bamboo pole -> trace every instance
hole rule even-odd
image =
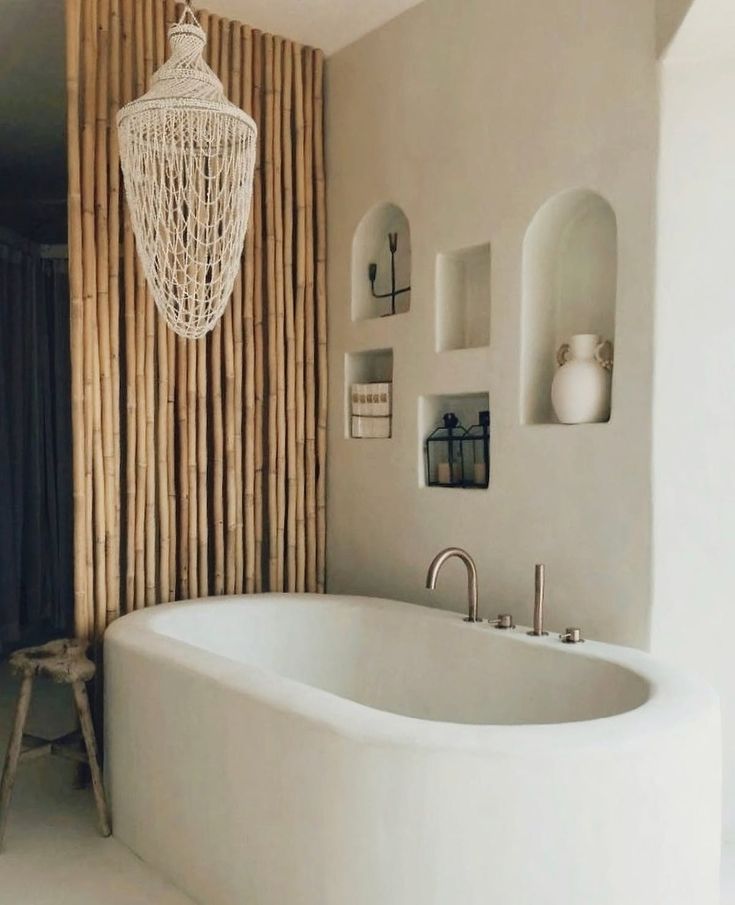
[[[115,590],[115,604],[111,619],[121,614],[121,469],[120,350],[120,171],[118,134],[115,120],[120,106],[121,66],[121,43],[120,0],[110,0],[110,56],[109,107],[107,120],[109,208],[108,215],[108,292],[110,312],[110,327],[112,406],[113,480],[113,517],[111,529],[113,550],[113,572],[112,583]],[[112,608],[108,605],[108,615]]]
[[[73,508],[74,518],[74,622],[76,636],[86,639],[91,636],[91,628],[89,617],[86,554],[87,541],[86,530],[84,425],[84,323],[82,262],[83,258],[81,188],[81,156],[79,127],[81,7],[80,0],[67,0],[65,13],[66,43],[67,162],[68,180],[68,242],[69,256],[71,376]]]
[[[156,70],[164,62],[166,37],[164,16],[165,4],[165,0],[152,0],[153,4],[154,20],[154,57]]]
[[[102,382],[100,358],[100,313],[98,309],[98,295],[107,293],[107,272],[98,273],[100,266],[99,245],[107,246],[106,218],[103,235],[98,234],[99,220],[97,213],[97,190],[98,158],[104,159],[105,149],[99,149],[97,119],[97,98],[103,87],[96,84],[92,105],[93,119],[90,128],[94,132],[90,156],[83,171],[83,201],[88,212],[92,236],[90,252],[94,259],[90,269],[92,276],[87,300],[91,310],[88,352],[91,360],[92,450],[94,546],[93,560],[95,596],[94,620],[96,637],[100,637],[106,626],[107,566],[107,533],[106,529],[107,497],[106,493],[104,436],[102,418]],[[89,75],[91,81],[98,81],[99,68],[95,65],[99,42],[103,43],[107,56],[107,25],[100,29],[100,17],[103,13],[104,0],[95,8],[96,34],[93,43],[94,57]],[[98,168],[106,175],[106,164]],[[85,192],[85,182],[88,178],[88,188]],[[106,313],[106,298],[103,308]]]
[[[198,578],[198,481],[197,458],[197,374],[198,342],[188,342],[180,336],[177,341],[180,379],[186,374],[186,381],[179,389],[185,396],[185,422],[179,436],[181,461],[180,468],[182,487],[187,488],[181,499],[181,535],[182,539],[180,556],[181,568],[181,594],[183,598],[193,598],[199,595]],[[182,3],[177,3],[174,16],[178,22],[184,8]],[[195,265],[191,265],[191,274],[195,273]]]
[[[135,606],[135,584],[136,570],[135,547],[136,487],[136,363],[135,308],[136,295],[135,278],[135,252],[131,221],[127,204],[123,203],[123,267],[124,307],[125,381],[125,427],[126,443],[125,462],[126,508],[125,546],[126,554],[125,609],[129,613]],[[122,0],[122,65],[121,98],[123,105],[133,99],[133,0]]]
[[[222,376],[223,321],[220,320],[211,333],[211,376],[212,452],[212,498],[214,565],[213,593],[218,596],[224,593],[224,573],[225,563],[224,540],[224,422],[223,411]],[[222,79],[221,56],[221,48],[224,43],[221,29],[223,24],[219,16],[211,14],[209,32],[210,65]]]
[[[268,438],[267,443],[268,469],[267,497],[268,505],[268,589],[274,591],[278,589],[278,562],[277,453],[277,374],[276,285],[274,156],[275,125],[274,96],[274,40],[272,35],[264,35],[264,53],[265,114],[264,121],[265,140],[264,147],[264,177],[266,264],[266,308],[268,364],[267,373],[268,396],[267,411]]]
[[[145,606],[152,606],[159,602],[157,572],[158,563],[156,554],[157,540],[156,482],[156,444],[155,440],[156,414],[156,316],[151,292],[146,283],[145,288],[145,326],[144,339],[145,343],[144,366],[146,474],[145,506]],[[146,0],[143,7],[144,17],[144,46],[145,88],[149,89],[155,63],[155,28],[153,6],[158,0]]]
[[[233,321],[236,296],[241,293],[239,273],[222,319],[222,346],[224,385],[224,459],[225,473],[223,485],[225,527],[224,540],[224,571],[223,592],[234,595],[236,582],[235,554],[237,523],[236,502],[235,427],[235,398],[234,330]],[[221,19],[220,76],[226,96],[230,97],[235,83],[239,81],[232,69],[232,48],[233,23],[226,19]]]
[[[94,190],[97,289],[95,303],[97,310],[98,337],[94,353],[99,371],[99,381],[95,381],[99,397],[99,432],[97,428],[98,415],[95,410],[95,453],[97,460],[102,459],[102,484],[105,498],[99,503],[100,509],[96,517],[101,522],[95,531],[104,534],[105,578],[105,591],[97,603],[98,634],[118,615],[118,570],[115,564],[117,549],[114,527],[116,501],[113,394],[111,369],[112,363],[109,282],[109,226],[108,219],[109,191],[108,134],[110,59],[110,0],[97,0],[98,8],[96,82],[96,124]]]
[[[146,449],[145,518],[144,538],[145,542],[145,606],[152,606],[159,602],[157,575],[157,555],[156,465],[155,420],[156,394],[156,370],[155,353],[156,331],[156,317],[150,291],[146,286],[145,297],[145,357],[144,362],[145,384],[145,445]]]
[[[293,268],[293,173],[292,100],[293,56],[292,43],[287,41],[284,45],[283,64],[282,137],[283,203],[283,249],[286,381],[285,426],[287,450],[285,474],[287,478],[286,497],[286,590],[293,593],[296,589],[296,495],[297,473],[296,448],[296,380]]]
[[[264,288],[263,245],[263,157],[265,140],[262,125],[263,92],[262,85],[263,53],[264,37],[260,32],[253,30],[253,116],[258,126],[258,155],[254,178],[253,202],[254,206],[253,232],[254,236],[254,334],[255,368],[254,494],[254,591],[263,591],[263,536],[264,522],[263,479],[264,459],[263,446],[265,399],[264,363],[263,292]]]
[[[135,460],[136,464],[135,523],[135,592],[134,605],[136,609],[144,607],[146,600],[146,570],[145,549],[147,464],[145,359],[146,349],[146,290],[144,274],[139,256],[134,254],[135,276],[135,291],[134,308],[135,330],[136,418],[136,439]],[[134,0],[134,36],[135,64],[134,68],[135,96],[139,96],[145,91],[145,61],[144,10],[139,0]]]
[[[184,600],[198,595],[197,524],[197,471],[196,448],[196,377],[197,343],[188,342],[182,337],[176,337],[175,346],[176,368],[176,438],[174,442],[174,454],[178,445],[178,504],[174,510],[173,521],[178,516],[178,540],[177,563],[178,595]],[[179,19],[183,10],[183,4],[178,2],[171,5],[171,0],[166,0],[166,24],[170,25]],[[172,581],[172,588],[177,583]]]
[[[243,399],[243,287],[244,248],[230,306],[231,314],[231,337],[226,345],[225,368],[228,406],[227,410],[228,428],[226,450],[227,496],[226,589],[228,594],[243,593],[244,560],[243,537],[243,495],[242,415]],[[232,21],[230,31],[231,69],[230,100],[240,108],[242,105],[242,29],[239,23]]]
[[[317,490],[317,590],[322,593],[326,590],[326,467],[327,445],[328,389],[326,257],[326,184],[324,142],[324,105],[323,96],[324,74],[324,54],[318,49],[315,53],[314,94],[314,178],[316,202],[316,287],[317,385],[318,389],[317,416],[317,459],[318,467]]]
[[[169,600],[177,599],[178,577],[181,569],[179,547],[180,542],[178,510],[178,495],[184,491],[183,485],[177,486],[178,475],[176,450],[177,438],[177,406],[179,399],[185,398],[186,378],[180,385],[177,380],[177,370],[178,366],[177,337],[171,333],[168,337],[168,372],[169,392],[167,410],[167,441],[170,543],[169,570]],[[176,21],[175,0],[165,0],[164,27],[164,57],[167,44],[168,27]]]
[[[189,505],[187,522],[188,526],[188,592],[186,596],[190,598],[200,595],[198,571],[198,430],[198,404],[197,400],[198,378],[197,373],[200,341],[183,341],[186,347],[187,363],[187,434],[188,494]]]
[[[155,485],[157,489],[158,558],[158,578],[157,598],[154,602],[165,602],[173,599],[170,591],[171,569],[171,546],[169,496],[169,438],[168,433],[170,385],[169,381],[167,328],[164,320],[154,312],[156,336],[151,339],[158,354],[154,372],[157,377],[153,391],[155,399],[155,414],[156,422],[154,440],[156,453]],[[147,523],[147,532],[151,529]]]
[[[84,106],[82,136],[82,217],[85,326],[84,345],[85,375],[85,414],[87,485],[87,518],[92,547],[88,552],[88,585],[94,590],[92,617],[96,634],[104,629],[106,585],[105,514],[105,491],[102,440],[99,343],[97,308],[97,243],[95,209],[96,144],[97,46],[98,10],[96,0],[87,0],[84,24],[83,52],[84,68]]]
[[[154,311],[156,326],[155,348],[156,354],[155,410],[156,426],[154,441],[156,448],[156,482],[158,502],[157,514],[158,526],[158,585],[156,602],[165,602],[173,600],[171,581],[172,549],[170,500],[169,473],[169,397],[174,389],[170,386],[168,329],[164,319]],[[156,70],[164,63],[165,40],[164,0],[153,0],[154,20],[154,66]]]
[[[167,337],[167,351],[168,389],[166,409],[166,440],[168,503],[169,547],[168,601],[173,601],[176,597],[178,569],[177,501],[176,470],[176,403],[178,390],[176,380],[176,336],[170,333]]]
[[[170,334],[167,339],[167,355],[166,364],[168,372],[168,391],[166,409],[166,440],[168,504],[169,548],[168,601],[177,599],[177,579],[179,570],[178,559],[178,547],[177,516],[178,510],[176,452],[176,407],[177,393],[176,374],[177,370],[176,347],[176,336]]]
[[[294,45],[294,76],[296,205],[296,290],[295,313],[296,375],[296,443],[297,470],[296,523],[297,538],[296,543],[296,589],[301,592],[306,590],[306,561],[305,446],[306,416],[305,393],[305,362],[306,254],[307,250],[306,231],[306,176],[304,166],[305,141],[304,99],[302,48]]]
[[[155,52],[155,18],[153,6],[158,7],[158,0],[137,0],[138,5],[141,10],[143,19],[143,46],[144,60],[145,90],[149,90],[151,79],[155,66],[154,56]]]
[[[188,394],[189,388],[187,343],[183,337],[178,336],[172,345],[175,350],[176,376],[175,414],[176,422],[176,438],[178,442],[177,479],[177,520],[178,544],[176,597],[182,599],[190,599],[189,580],[189,474],[188,415]]]
[[[274,67],[273,134],[274,138],[273,167],[275,254],[275,318],[276,334],[275,338],[276,360],[276,499],[277,522],[276,573],[276,589],[282,592],[285,588],[284,580],[286,503],[286,373],[285,350],[285,309],[283,221],[282,116],[283,38],[277,37],[274,41]]]
[[[210,592],[209,563],[209,522],[208,449],[208,410],[207,387],[208,382],[207,353],[207,339],[196,341],[197,353],[196,375],[197,379],[197,485],[198,519],[196,536],[198,552],[198,595],[207,596]],[[203,10],[198,16],[201,26],[210,37],[208,48],[210,62],[212,49],[211,39],[210,14]]]
[[[96,32],[96,24],[93,17],[94,6],[90,0],[83,0],[82,13],[82,76],[83,94],[81,133],[81,173],[82,233],[83,251],[82,256],[84,295],[83,299],[84,315],[83,361],[84,369],[84,422],[85,478],[86,561],[90,631],[94,636],[95,626],[95,604],[96,596],[94,558],[93,479],[93,447],[92,362],[90,353],[92,322],[89,303],[89,290],[91,278],[90,268],[95,262],[94,251],[90,249],[90,229],[88,221],[88,213],[85,209],[89,193],[85,175],[86,171],[93,172],[93,167],[90,163],[90,131],[87,108],[94,103],[94,84],[87,90],[91,70],[88,58],[94,56],[94,47],[91,51],[89,46]],[[94,137],[91,133],[92,155]]]
[[[255,588],[255,342],[254,320],[255,222],[255,197],[254,195],[245,245],[243,319],[244,345],[244,358],[243,367],[245,422],[244,435],[243,523],[244,573],[243,578],[244,590],[251,594]],[[254,116],[253,62],[253,31],[245,25],[242,36],[242,72],[243,76],[242,89],[243,106]]]
[[[314,235],[313,231],[314,213],[313,166],[313,51],[306,48],[304,56],[304,110],[305,114],[304,161],[306,195],[305,199],[307,224],[306,237],[306,290],[305,323],[306,409],[306,503],[307,591],[317,591],[316,506],[316,441],[315,330],[314,269]]]
[[[207,596],[210,591],[209,575],[208,508],[207,464],[208,460],[207,443],[207,349],[205,340],[200,338],[197,342],[197,363],[196,367],[197,389],[197,479],[198,519],[196,537],[198,552],[198,595]]]
[[[204,10],[200,15],[200,22],[207,35],[207,44],[205,50],[205,57],[209,66],[216,72],[218,68],[219,58],[219,42],[220,38],[218,25],[220,16]]]

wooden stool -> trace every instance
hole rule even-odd
[[[91,680],[95,673],[96,666],[86,655],[87,643],[75,640],[57,640],[38,647],[28,648],[14,652],[9,659],[12,674],[22,677],[13,726],[8,746],[0,787],[0,850],[2,846],[11,798],[19,762],[48,754],[57,755],[89,765],[98,814],[100,831],[103,836],[111,835],[109,815],[98,761],[96,742],[85,683]],[[46,677],[57,683],[71,685],[81,728],[55,740],[51,741],[23,734],[31,700],[33,681],[36,676]],[[80,750],[80,732],[86,748],[86,754]]]

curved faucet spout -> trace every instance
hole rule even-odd
[[[453,557],[459,558],[466,565],[468,580],[468,615],[465,621],[470,622],[478,622],[478,589],[477,570],[473,558],[462,548],[450,547],[437,554],[432,561],[427,572],[426,587],[431,590],[435,589],[439,572],[444,564]]]

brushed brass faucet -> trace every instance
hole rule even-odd
[[[455,557],[460,559],[466,566],[468,579],[468,615],[464,621],[474,623],[481,621],[478,617],[478,585],[476,564],[470,554],[460,548],[450,547],[437,554],[432,561],[427,572],[426,587],[431,590],[435,590],[439,572],[444,564],[451,558]]]

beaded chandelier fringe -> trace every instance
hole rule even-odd
[[[117,120],[122,171],[137,251],[155,302],[170,328],[183,337],[195,339],[203,336],[213,328],[224,312],[238,272],[250,210],[256,153],[257,128],[253,119],[227,99],[221,82],[202,58],[207,37],[188,6],[178,23],[169,28],[170,57],[153,75],[150,91],[119,110]]]

